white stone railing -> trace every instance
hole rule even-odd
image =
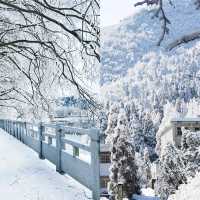
[[[57,172],[62,173],[66,173],[91,190],[93,195],[93,200],[100,200],[100,163],[99,159],[100,151],[100,144],[99,129],[87,129],[67,127],[59,125],[45,124],[44,123],[36,124],[26,122],[9,120],[0,120],[0,124],[1,128],[11,135],[15,137],[38,153],[40,159],[47,159],[51,162],[56,165]],[[82,144],[77,141],[71,140],[67,136],[74,134],[85,135],[89,138],[90,144]],[[80,151],[85,151],[89,153],[90,157],[90,163],[81,158]],[[72,154],[67,150],[72,149]]]

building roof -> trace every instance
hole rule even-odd
[[[177,122],[188,122],[192,123],[195,122],[193,123],[200,122],[200,117],[195,117],[197,118],[175,118],[171,120],[172,123]]]
[[[160,136],[166,135],[165,134],[165,133],[172,130],[174,122],[175,123],[181,122],[184,123],[188,123],[186,122],[191,123],[196,123],[194,124],[199,123],[200,123],[200,117],[189,118],[183,117],[185,118],[172,118],[170,122],[172,122],[166,126],[160,131],[159,130]]]

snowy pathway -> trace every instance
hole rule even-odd
[[[155,193],[154,190],[153,190],[150,188],[145,188],[147,189],[142,189],[142,195],[133,195],[133,199],[131,200],[161,200],[157,197],[155,197]]]
[[[7,200],[88,200],[91,193],[84,187],[75,181],[71,178],[67,176],[63,176],[59,174],[55,171],[55,166],[45,160],[38,159],[38,155],[32,150],[23,144],[18,141],[14,138],[0,129],[0,199]]]

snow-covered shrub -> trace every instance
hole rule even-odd
[[[193,148],[197,148],[200,147],[200,132],[199,131],[195,132],[192,132],[188,131],[188,133],[186,137],[186,142],[188,146],[192,148],[193,146]]]
[[[134,149],[132,145],[129,140],[130,135],[129,132],[128,125],[128,121],[126,115],[126,113],[121,111],[119,114],[117,123],[117,127],[114,129],[114,133],[112,137],[111,150],[111,158],[110,177],[110,181],[108,185],[108,189],[111,196],[114,196],[116,200],[120,199],[121,198],[119,190],[120,185],[122,186],[123,190],[123,197],[126,198],[131,198],[131,196],[135,193],[139,192],[138,180],[137,175],[137,168],[135,158],[135,154]]]
[[[186,166],[187,174],[190,176],[196,176],[194,175],[198,172],[200,172],[200,133],[199,131],[195,132],[191,132],[193,131],[183,129],[182,144],[182,149],[184,156],[184,161]]]
[[[186,180],[186,175],[184,162],[182,157],[183,157],[182,153],[173,145],[172,144],[168,144],[165,149],[165,151],[161,158],[160,163],[160,170],[158,180],[158,186],[157,184],[159,195],[160,193],[161,200],[167,200],[168,196],[171,194],[175,193],[176,189],[178,189],[178,186],[183,183],[186,183],[187,179]]]

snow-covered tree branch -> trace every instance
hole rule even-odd
[[[135,4],[135,6],[140,6],[145,4],[148,6],[154,6],[155,4],[156,8],[157,6],[155,16],[158,17],[162,24],[161,26],[162,28],[162,32],[160,37],[158,41],[158,46],[160,46],[162,42],[168,33],[169,33],[170,29],[170,28],[167,26],[171,24],[171,20],[170,19],[167,15],[163,4],[168,2],[172,7],[171,9],[173,9],[174,5],[172,0],[165,0],[167,1],[161,0],[143,0],[145,1],[140,1]],[[200,38],[198,29],[196,32],[193,32],[183,36],[179,39],[178,39],[173,42],[168,46],[168,50],[171,50],[185,43],[188,43],[195,40],[199,39]],[[199,0],[191,2],[191,6],[192,6],[192,4],[196,5],[196,9],[198,9],[200,8],[200,4]],[[173,27],[174,29],[177,27]]]
[[[99,24],[99,1],[95,0],[77,1],[48,1],[44,0],[40,1],[36,0],[27,1],[23,0],[10,1],[0,0],[0,49],[1,71],[0,82],[1,80],[1,88],[2,106],[7,104],[8,99],[10,104],[15,103],[16,99],[30,105],[40,105],[44,110],[48,112],[49,106],[50,93],[56,92],[56,88],[60,83],[61,87],[71,85],[84,98],[90,103],[91,108],[97,105],[91,94],[84,85],[84,77],[91,73],[92,67],[100,62],[99,50],[100,44],[99,37],[100,33]]]

